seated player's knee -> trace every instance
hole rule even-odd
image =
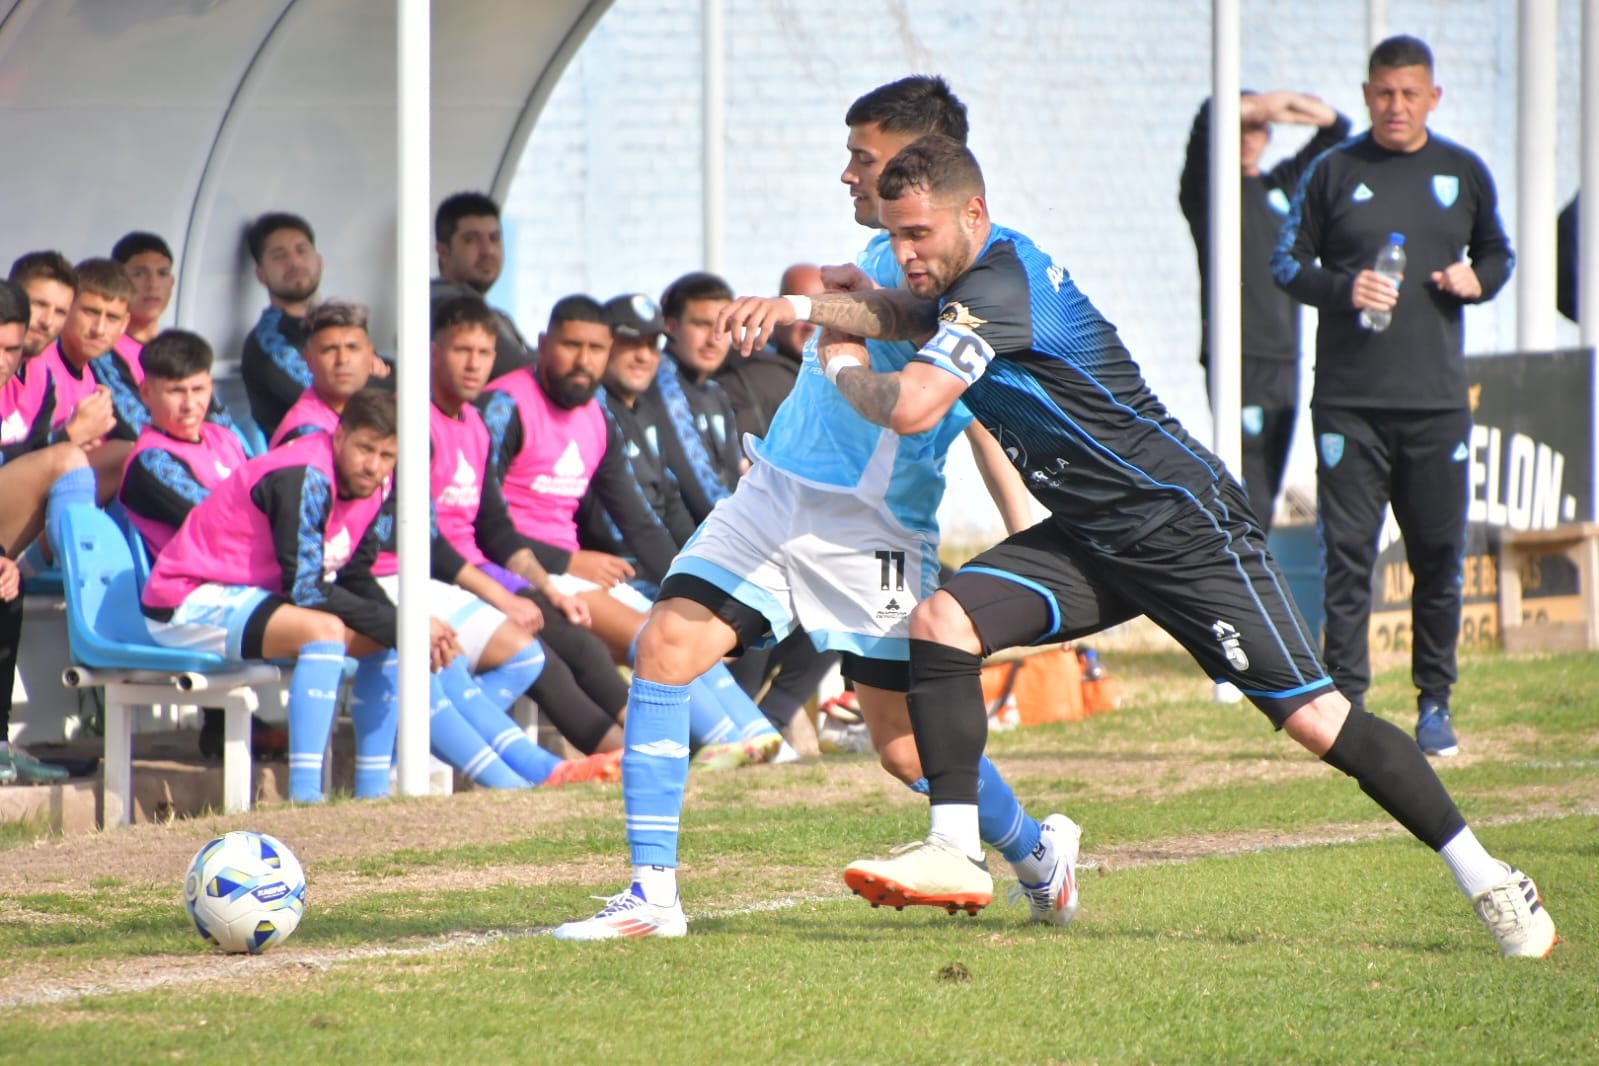
[[[336,642],[342,644],[348,644],[351,633],[338,617],[330,613],[317,610],[307,610],[300,626],[303,637],[302,644],[316,642]]]
[[[1299,744],[1318,757],[1325,755],[1332,747],[1342,729],[1350,711],[1350,702],[1333,688],[1294,712],[1283,724],[1284,731]]]
[[[965,650],[972,654],[980,654],[980,642],[976,630],[964,609],[955,598],[943,590],[939,590],[916,606],[909,620],[909,634],[912,640],[930,641]]]
[[[52,478],[58,478],[74,470],[89,466],[89,461],[83,449],[75,444],[64,442],[47,448],[47,453],[52,461]]]

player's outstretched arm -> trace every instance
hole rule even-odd
[[[937,326],[937,301],[923,300],[908,291],[896,289],[875,289],[867,291],[828,293],[815,296],[743,297],[725,306],[718,314],[716,330],[730,337],[731,344],[746,356],[767,343],[774,329],[803,319],[855,336],[886,340],[913,340],[920,343],[932,335]]]

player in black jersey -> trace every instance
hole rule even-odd
[[[1393,37],[1372,51],[1364,92],[1373,128],[1322,156],[1299,183],[1273,259],[1273,274],[1287,293],[1319,309],[1317,357],[1311,409],[1318,450],[1318,506],[1325,550],[1325,658],[1341,690],[1359,707],[1371,680],[1368,647],[1372,581],[1385,505],[1392,504],[1412,572],[1413,680],[1419,691],[1416,740],[1429,755],[1454,755],[1459,748],[1448,716],[1461,616],[1461,572],[1468,500],[1470,413],[1463,353],[1463,305],[1491,299],[1508,280],[1515,259],[1498,214],[1493,178],[1476,154],[1428,131],[1426,121],[1439,99],[1429,47],[1413,37]],[[1408,274],[1398,291],[1371,267],[1392,233],[1404,234]],[[1392,322],[1384,332],[1369,331],[1358,321],[1362,308],[1391,312]]]
[[[992,880],[978,859],[977,770],[987,730],[979,677],[981,656],[1009,646],[1076,638],[1143,613],[1172,635],[1214,678],[1232,681],[1290,737],[1346,775],[1443,860],[1507,955],[1543,955],[1553,948],[1554,927],[1527,875],[1491,857],[1477,840],[1423,754],[1398,727],[1351,706],[1327,676],[1236,480],[1161,407],[1106,319],[1076,288],[1066,271],[1022,235],[990,223],[980,168],[968,150],[946,137],[919,139],[889,162],[879,177],[880,214],[909,287],[804,297],[737,300],[718,320],[746,353],[774,327],[803,317],[826,328],[820,351],[828,376],[862,417],[900,433],[913,433],[936,421],[959,398],[998,440],[1052,515],[974,559],[912,613],[910,716],[930,794],[932,833],[887,861],[858,861],[845,872],[846,883],[871,900],[914,903],[925,896],[962,900],[972,910],[991,899]],[[841,334],[918,338],[920,351],[899,373],[872,372],[863,345]]]

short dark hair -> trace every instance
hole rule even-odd
[[[334,298],[321,302],[308,312],[305,322],[306,337],[311,336],[323,330],[334,328],[354,328],[367,330],[370,316],[367,306],[353,301]]]
[[[461,220],[468,217],[491,216],[499,220],[501,213],[499,205],[488,195],[474,191],[465,191],[451,195],[441,202],[435,214],[435,238],[438,243],[448,244],[453,238]]]
[[[552,330],[565,322],[590,322],[605,325],[609,330],[610,326],[609,317],[600,303],[586,294],[572,294],[564,297],[557,301],[551,310],[547,328]]]
[[[292,213],[275,211],[265,213],[257,217],[246,230],[246,242],[251,255],[256,264],[260,264],[267,240],[278,231],[285,229],[292,229],[301,232],[314,247],[316,241],[314,232],[309,222],[303,217]]]
[[[0,281],[0,327],[20,322],[25,328],[30,324],[31,314],[30,301],[25,291],[20,285],[10,281]]]
[[[1383,40],[1371,52],[1368,67],[1368,78],[1374,77],[1378,69],[1394,69],[1412,66],[1424,66],[1431,75],[1435,69],[1433,55],[1428,45],[1419,38],[1408,35],[1396,35]]]
[[[71,263],[61,252],[54,250],[43,250],[25,253],[12,263],[8,276],[10,281],[24,287],[28,282],[41,278],[58,282],[76,291],[78,284],[77,275]]]
[[[80,296],[85,293],[97,295],[109,300],[131,301],[134,294],[134,288],[122,265],[113,259],[96,257],[84,260],[74,266],[78,282],[76,293]]]
[[[496,337],[498,333],[498,323],[494,313],[483,299],[474,293],[456,295],[441,302],[433,310],[431,336],[436,339],[446,331],[456,327],[469,326],[480,326]]]
[[[339,420],[339,428],[350,434],[364,429],[373,431],[381,437],[397,436],[398,419],[395,393],[389,390],[367,385],[347,398]]]
[[[181,380],[212,369],[214,358],[213,350],[207,341],[198,334],[185,330],[173,328],[164,330],[142,348],[140,362],[146,378]]]
[[[910,190],[920,190],[932,194],[959,192],[971,195],[984,195],[984,182],[979,164],[969,149],[951,138],[935,134],[920,138],[896,154],[884,167],[877,181],[877,195],[884,200],[898,200]]]
[[[111,259],[125,265],[135,256],[154,251],[173,262],[174,257],[170,248],[166,241],[158,235],[147,231],[132,231],[118,240],[111,250]]]
[[[969,132],[966,108],[941,76],[914,75],[880,86],[858,98],[847,111],[845,121],[850,128],[876,123],[884,133],[907,135],[941,134],[964,144]]]
[[[664,318],[671,319],[680,317],[688,302],[702,300],[731,300],[734,294],[727,282],[721,276],[708,272],[691,272],[680,277],[669,284],[663,293],[661,301],[661,310]]]

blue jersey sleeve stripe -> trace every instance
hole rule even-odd
[[[292,594],[293,601],[300,606],[316,606],[326,601],[322,586],[326,525],[331,507],[332,489],[326,474],[314,467],[307,467],[301,493],[297,549],[298,561]]]

